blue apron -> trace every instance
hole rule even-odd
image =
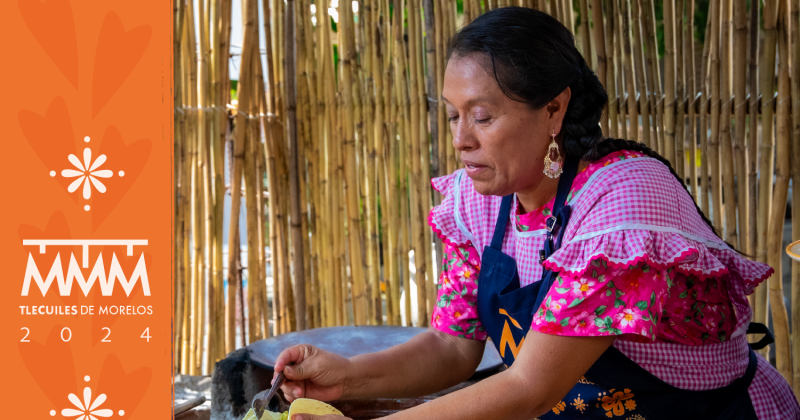
[[[748,392],[748,388],[755,374],[757,363],[755,353],[750,349],[750,360],[745,374],[726,387],[705,391],[688,391],[674,387],[659,379],[611,346],[601,356],[562,400],[540,419],[606,419],[618,417],[625,420],[682,419],[757,419]],[[521,348],[532,321],[535,310],[540,306],[558,274],[545,268],[541,280],[521,288],[515,260],[501,251],[513,197],[509,195],[503,198],[491,245],[484,248],[478,280],[478,296],[477,307],[480,321],[508,367],[512,365]],[[579,159],[568,157],[560,178],[553,210],[546,223],[548,234],[540,254],[540,263],[560,248],[563,235],[572,210],[565,202],[578,168]],[[772,337],[762,324],[752,324],[747,333],[766,333],[766,337],[751,347],[758,349],[770,344]]]

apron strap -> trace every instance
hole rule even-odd
[[[767,326],[761,323],[751,322],[748,326],[746,334],[766,334],[760,340],[754,343],[750,343],[750,348],[756,350],[760,350],[764,348],[768,345],[774,343],[774,337],[770,330],[769,330]]]
[[[567,224],[571,212],[571,208],[565,204],[577,172],[580,160],[577,156],[567,156],[559,182],[556,196],[551,214],[546,221],[546,227],[548,232],[543,249],[540,253],[540,262],[542,262],[560,248],[563,231]],[[552,241],[555,234],[556,242]]]
[[[562,174],[560,178],[554,203],[551,215],[547,222],[547,226],[549,230],[553,229],[551,222],[555,223],[555,217],[566,203],[567,197],[572,186],[573,181],[576,175],[580,160],[578,157],[572,156],[571,155],[566,158]]]
[[[515,195],[511,194],[503,197],[501,204],[497,222],[491,243],[491,248],[501,251],[503,241],[508,220],[512,202]]]

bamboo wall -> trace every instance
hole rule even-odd
[[[436,291],[436,275],[442,248],[425,223],[429,209],[440,199],[430,188],[430,177],[450,173],[459,167],[440,96],[448,37],[486,10],[512,5],[535,8],[553,15],[575,32],[578,45],[610,93],[610,105],[601,123],[605,135],[642,141],[671,160],[726,241],[753,258],[771,264],[777,272],[752,298],[756,322],[772,319],[776,335],[776,364],[783,376],[800,387],[800,335],[791,340],[781,280],[782,234],[790,180],[800,178],[800,106],[790,106],[800,98],[800,66],[791,67],[791,55],[800,56],[800,0],[766,0],[762,3],[743,0],[710,0],[704,41],[695,41],[695,0],[462,0],[362,0],[329,4],[325,0],[186,0],[175,8],[175,169],[176,189],[175,340],[176,370],[190,375],[208,371],[227,353],[257,339],[300,329],[342,325],[398,325],[412,313],[411,301],[420,303],[403,325],[427,326]],[[232,1],[241,1],[244,34],[235,102],[231,100],[229,74]],[[245,205],[246,261],[239,246],[239,217],[223,227],[225,194],[232,198],[229,211],[236,216]],[[792,263],[792,302],[800,297],[797,263]],[[792,220],[800,215],[800,194],[792,196]],[[408,288],[412,274],[416,285],[413,299],[399,299]],[[794,326],[800,324],[800,307],[793,305]],[[800,223],[792,223],[792,237],[800,237]],[[230,250],[223,241],[223,229],[233,240]],[[655,34],[663,24],[663,51]],[[259,45],[258,30],[266,32],[266,45]],[[656,21],[656,4],[662,6],[663,21]]]

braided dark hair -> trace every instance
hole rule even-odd
[[[481,54],[486,56],[491,64],[491,71],[504,94],[513,100],[527,104],[536,109],[544,107],[568,87],[571,91],[571,97],[562,124],[563,144],[566,154],[580,156],[582,160],[593,162],[612,152],[626,150],[639,152],[664,164],[690,195],[682,177],[677,174],[669,161],[642,143],[621,139],[603,138],[599,123],[608,101],[608,96],[602,84],[575,46],[574,38],[567,28],[557,20],[544,12],[518,7],[506,7],[496,9],[481,15],[454,35],[449,44],[448,57]],[[718,232],[693,199],[696,209],[710,229],[719,237]]]

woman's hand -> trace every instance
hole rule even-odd
[[[286,380],[281,388],[287,400],[292,401],[298,398],[310,398],[322,401],[333,401],[341,398],[344,392],[347,379],[347,374],[351,366],[351,362],[345,358],[309,345],[300,344],[286,349],[278,356],[275,366],[275,374],[283,370]]]

